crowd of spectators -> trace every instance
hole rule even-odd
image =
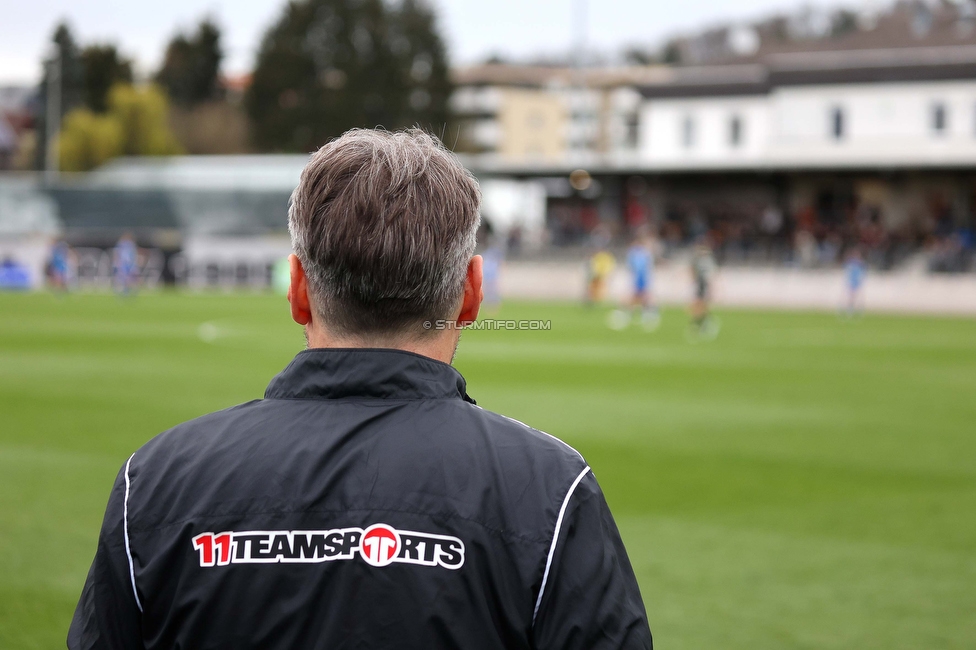
[[[897,227],[888,227],[881,207],[867,203],[830,201],[829,197],[791,211],[769,203],[714,203],[704,206],[690,203],[669,205],[659,218],[645,208],[626,205],[620,218],[610,220],[609,226],[616,240],[623,245],[641,227],[651,225],[657,232],[667,254],[686,248],[703,237],[709,238],[719,264],[787,265],[802,268],[829,268],[841,265],[849,252],[856,248],[870,267],[882,270],[894,269],[911,259],[921,259],[931,272],[959,272],[976,271],[976,239],[972,217],[964,224],[946,203],[933,200],[926,210],[911,215]],[[608,228],[608,222],[593,203],[578,202],[550,205],[549,242],[558,247],[586,244],[595,230]]]

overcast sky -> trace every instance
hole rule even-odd
[[[585,2],[588,46],[610,52],[630,43],[654,45],[669,35],[726,20],[742,20],[761,17],[780,9],[794,9],[804,4],[829,4],[824,0],[682,0],[667,2],[660,0],[433,0],[454,63],[471,63],[494,53],[517,57],[568,51],[574,32],[573,13]],[[106,41],[115,43],[126,55],[134,58],[140,71],[147,72],[157,67],[168,39],[180,29],[192,28],[204,15],[212,15],[224,30],[225,70],[234,73],[250,70],[259,40],[265,29],[279,16],[286,0],[169,0],[146,2],[127,0],[0,0],[0,84],[32,83],[39,78],[41,58],[57,20],[67,18],[80,42]]]

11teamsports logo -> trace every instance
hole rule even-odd
[[[339,560],[350,560],[358,556],[370,566],[383,567],[395,563],[402,563],[458,569],[464,564],[464,543],[455,537],[395,529],[387,524],[378,523],[365,528],[349,528],[318,531],[231,531],[218,533],[206,532],[192,538],[193,548],[199,553],[200,567],[208,567],[250,563],[318,563]]]

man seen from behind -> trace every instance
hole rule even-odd
[[[181,424],[149,441],[125,462],[112,489],[94,560],[67,638],[72,649],[483,648],[651,648],[651,637],[641,596],[619,533],[591,469],[576,451],[551,436],[476,406],[461,375],[451,365],[462,327],[476,319],[482,298],[483,262],[474,252],[480,197],[477,182],[439,142],[424,133],[353,130],[313,154],[292,197],[289,224],[294,250],[288,296],[293,319],[304,327],[308,345],[270,384],[263,398]]]

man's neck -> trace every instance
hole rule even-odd
[[[311,327],[306,327],[306,338],[309,349],[326,348],[394,349],[407,351],[434,359],[449,364],[453,361],[459,338],[457,330],[450,329],[439,332],[429,338],[418,339],[395,337],[357,337],[339,336]]]

